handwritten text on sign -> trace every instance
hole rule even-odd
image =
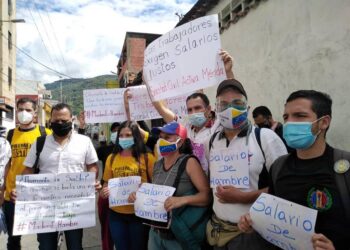
[[[127,119],[124,106],[124,98],[123,96],[125,89],[94,89],[90,90],[83,90],[84,100],[84,104],[85,118],[87,123],[108,123],[125,121]]]
[[[254,229],[266,240],[279,247],[286,250],[304,250],[313,249],[312,245],[311,238],[314,233],[314,229],[317,215],[317,211],[300,205],[268,194],[262,193],[252,206],[250,209],[250,215],[252,219]]]
[[[13,231],[13,235],[21,235],[46,232],[50,232],[80,228],[91,227],[95,225],[95,190],[94,186],[95,178],[95,173],[82,172],[84,173],[65,173],[56,175],[52,174],[24,175],[18,175],[16,179],[17,201],[16,199],[14,226]]]
[[[108,187],[110,192],[109,199],[109,207],[121,206],[131,204],[128,202],[128,198],[131,192],[136,192],[138,188],[141,183],[141,177],[139,176],[130,176],[128,177],[123,177],[110,179],[108,182]]]
[[[249,156],[248,152],[236,152],[231,149],[222,149],[218,150],[211,150],[210,153],[209,163],[210,169],[210,185],[212,189],[218,186],[233,186],[239,188],[250,188],[249,177]]]
[[[220,40],[220,36],[217,15],[212,15],[199,18],[178,27],[174,29],[152,42],[145,50],[144,67],[143,73],[146,80],[149,85],[153,100],[161,100],[180,95],[181,94],[215,85],[219,83],[226,78],[223,62],[218,54],[221,47]]]
[[[147,89],[145,85],[133,87],[129,88],[131,96],[132,96],[129,100],[129,107],[130,111],[131,119],[135,121],[156,119],[161,117],[157,111],[154,107],[148,93]],[[186,100],[188,95],[181,95],[169,98],[165,100],[167,107],[171,110],[177,115],[179,116],[187,114]]]
[[[164,207],[164,203],[167,198],[172,196],[175,192],[175,188],[167,186],[145,183],[144,182],[138,190],[136,194],[136,200],[134,205],[135,211],[135,215],[139,217],[155,221],[167,222],[167,213]]]

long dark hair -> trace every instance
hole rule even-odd
[[[179,149],[179,153],[184,154],[189,154],[189,155],[193,154],[192,144],[190,139],[189,138],[185,138],[183,143],[181,147]]]
[[[122,123],[121,123],[118,129],[118,134],[116,140],[115,145],[112,152],[112,160],[119,153],[123,151],[123,149],[119,144],[119,139],[120,133],[123,128],[128,128],[130,129],[132,133],[132,137],[134,138],[134,144],[131,148],[132,152],[132,155],[139,163],[141,155],[147,153],[147,149],[143,141],[143,139],[140,133],[137,123],[132,121],[126,121]]]

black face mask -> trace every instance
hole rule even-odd
[[[51,129],[52,129],[54,134],[60,137],[63,137],[67,135],[72,129],[72,122],[62,123],[52,122],[51,125]]]

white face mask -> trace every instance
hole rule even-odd
[[[20,112],[17,114],[18,122],[19,120],[20,124],[24,124],[26,125],[32,122],[33,118],[33,114],[28,112],[24,110]]]

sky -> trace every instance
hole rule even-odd
[[[45,65],[63,74],[63,76],[49,70],[30,59],[21,52],[17,50],[17,67],[16,78],[20,79],[40,81],[46,83],[70,77],[75,78],[85,78],[117,72],[116,68],[127,31],[162,34],[174,28],[180,18],[174,13],[185,14],[193,7],[196,0],[48,0],[44,1],[38,0],[17,0],[16,19],[26,19],[26,23],[17,23],[17,46],[31,56]]]

